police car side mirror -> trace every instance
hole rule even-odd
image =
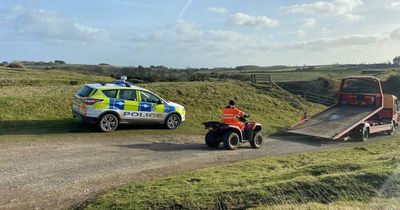
[[[156,103],[160,104],[164,104],[165,103],[161,100],[160,100]]]

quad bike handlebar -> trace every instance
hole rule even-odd
[[[237,118],[242,122],[247,122],[247,119],[251,116],[249,114],[245,114],[244,116]]]

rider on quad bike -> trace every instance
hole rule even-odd
[[[235,106],[235,102],[234,100],[230,100],[228,104],[223,110],[223,114],[222,118],[224,123],[237,126],[242,130],[244,129],[245,125],[245,123],[240,120],[239,119],[239,118],[248,117],[246,114],[237,108]]]
[[[205,140],[206,144],[211,148],[217,148],[222,141],[225,148],[230,150],[234,150],[238,147],[239,143],[250,142],[251,146],[257,149],[261,147],[262,141],[262,136],[260,132],[262,128],[262,125],[254,122],[247,122],[246,118],[251,117],[235,107],[235,100],[230,100],[228,105],[224,109],[222,118],[224,122],[215,122],[215,121],[203,123],[206,129],[209,129],[209,131],[206,135]]]

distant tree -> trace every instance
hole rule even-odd
[[[136,68],[140,71],[142,71],[146,69],[142,66],[140,65]]]
[[[383,82],[383,86],[384,92],[389,94],[393,94],[399,97],[400,96],[400,92],[398,87],[400,87],[400,78],[399,76],[395,76],[391,75],[387,80]]]
[[[394,58],[393,61],[393,65],[396,66],[400,66],[400,56],[398,56]]]
[[[66,64],[66,62],[61,60],[55,60],[54,63],[57,64]]]

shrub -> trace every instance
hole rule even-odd
[[[71,85],[78,85],[78,81],[74,80],[72,80],[68,83]]]
[[[8,63],[7,67],[12,68],[24,68],[24,67],[21,63],[15,62],[13,62],[9,64]]]
[[[54,63],[57,64],[66,64],[66,62],[61,60],[55,60]]]

